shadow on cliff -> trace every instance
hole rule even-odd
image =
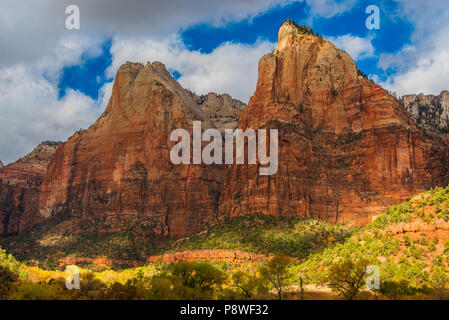
[[[101,221],[86,221],[63,215],[52,217],[43,224],[37,225],[27,232],[20,235],[11,236],[0,240],[0,245],[20,261],[30,264],[36,264],[41,267],[54,269],[58,267],[58,259],[65,257],[102,258],[138,261],[143,263],[149,256],[172,252],[191,250],[216,249],[233,249],[267,255],[279,253],[284,253],[300,261],[306,259],[310,254],[319,252],[336,244],[343,242],[354,233],[357,229],[346,224],[334,224],[314,219],[304,219],[267,216],[259,213],[232,219],[226,219],[199,232],[183,239],[164,238],[155,234],[150,235],[143,232],[139,225],[131,225],[122,232],[118,232],[111,234],[101,235]]]

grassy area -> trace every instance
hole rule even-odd
[[[256,213],[231,220],[227,220],[204,231],[183,239],[172,241],[167,247],[167,251],[179,251],[199,249],[233,249],[264,254],[271,254],[282,253],[298,259],[305,259],[312,253],[321,251],[325,248],[342,242],[357,230],[345,224],[334,225],[320,220],[312,219],[287,218],[268,216]]]
[[[449,188],[436,188],[414,197],[410,201],[391,207],[365,228],[356,229],[344,224],[334,225],[313,219],[277,218],[256,214],[225,221],[183,239],[146,239],[153,244],[147,247],[145,252],[156,253],[201,249],[235,249],[265,254],[276,254],[277,261],[290,260],[284,264],[284,276],[285,298],[296,299],[301,296],[307,299],[333,299],[342,297],[326,286],[338,270],[350,261],[356,265],[362,263],[378,266],[380,273],[380,289],[376,291],[360,290],[357,296],[368,299],[432,299],[449,297],[449,241],[445,242],[443,237],[437,238],[432,227],[449,221]],[[157,263],[137,268],[93,271],[87,266],[80,271],[83,290],[76,292],[67,291],[64,286],[65,273],[58,269],[48,270],[20,263],[11,255],[0,249],[0,276],[8,299],[183,299],[190,298],[205,299],[276,298],[275,289],[270,281],[269,273],[278,270],[275,263],[270,270],[271,260],[258,264],[253,263],[237,264],[222,262],[196,262],[176,264]],[[38,246],[43,253],[54,254],[49,248],[57,247],[57,255],[82,255],[102,253],[125,254],[129,258],[141,253],[127,251],[138,239],[133,238],[140,226],[130,226],[127,232],[115,236],[98,237],[92,228],[99,228],[95,224],[79,226],[73,232],[73,221],[61,218],[52,221],[53,226],[41,226],[24,235],[8,239],[5,243],[30,258],[32,248]],[[303,295],[298,287],[305,284],[306,291]],[[409,228],[402,228],[414,224],[414,232]],[[39,253],[34,252],[33,257],[39,258]],[[196,283],[202,283],[204,287],[196,287]],[[202,276],[201,281],[191,278]]]
[[[82,221],[61,216],[52,218],[44,224],[35,227],[28,232],[4,239],[0,242],[1,246],[21,261],[31,265],[36,264],[41,267],[49,269],[56,268],[58,259],[65,256],[94,258],[103,257],[112,259],[144,261],[148,256],[171,252],[198,249],[238,249],[244,251],[266,254],[281,253],[300,259],[304,259],[310,254],[341,242],[352,234],[355,229],[345,225],[333,225],[329,223],[312,219],[303,220],[295,218],[277,218],[260,214],[254,214],[225,221],[185,238],[176,240],[161,238],[156,235],[146,236],[142,225],[129,225],[124,232],[99,237],[98,232],[101,228],[101,221]]]
[[[449,187],[445,188],[436,188],[412,198],[410,201],[391,207],[369,225],[358,231],[343,243],[310,256],[304,263],[298,266],[299,272],[306,274],[316,283],[321,281],[327,277],[327,270],[337,261],[344,259],[368,259],[370,263],[379,267],[382,281],[405,281],[415,288],[432,287],[441,282],[449,281],[448,269],[449,261],[449,243],[437,238],[432,232],[426,231],[408,234],[394,232],[394,228],[412,223],[416,225],[421,225],[424,230],[431,230],[435,223],[449,220],[448,208],[449,194]]]
[[[30,265],[37,265],[43,268],[52,269],[57,268],[57,260],[62,257],[80,257],[103,258],[144,261],[146,257],[159,251],[159,244],[166,240],[155,235],[151,237],[145,235],[151,221],[143,221],[138,224],[129,224],[124,232],[107,235],[100,235],[98,231],[103,229],[103,222],[99,220],[85,220],[75,219],[65,216],[56,216],[49,219],[44,223],[34,226],[31,230],[19,235],[14,235],[0,240],[0,245],[20,261]]]

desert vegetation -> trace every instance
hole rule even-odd
[[[43,269],[36,265],[20,262],[4,250],[0,250],[0,299],[349,299],[449,299],[449,241],[434,231],[449,221],[448,204],[449,188],[435,188],[414,197],[409,201],[389,208],[366,227],[358,229],[343,224],[335,225],[311,219],[306,220],[268,217],[260,214],[256,214],[220,223],[184,239],[167,241],[162,247],[167,252],[202,249],[235,249],[267,255],[265,262],[244,262],[184,261],[176,263],[164,263],[160,260],[140,267],[122,269],[112,266],[85,266],[80,269],[80,290],[70,290],[66,288],[67,273],[64,266]],[[378,287],[368,291],[366,284],[369,275],[366,271],[368,266],[376,266],[379,270]]]

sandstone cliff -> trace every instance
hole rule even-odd
[[[372,215],[381,212],[386,206],[405,200],[412,194],[448,182],[447,167],[448,154],[447,138],[434,135],[433,140],[425,139],[396,99],[379,86],[364,78],[348,54],[338,49],[335,45],[316,35],[309,29],[287,21],[280,28],[277,48],[260,59],[257,88],[247,107],[240,115],[239,128],[279,128],[279,168],[277,174],[270,176],[258,176],[258,165],[234,166],[229,170],[220,200],[220,214],[233,217],[256,212],[277,216],[316,217],[334,222],[351,221],[358,225],[366,224]]]
[[[234,99],[230,96],[228,94],[218,95],[214,93],[210,93],[204,96],[199,96],[193,95],[194,100],[197,102],[201,109],[221,132],[224,133],[224,129],[233,129],[237,128],[238,124],[239,116],[241,112],[246,106],[244,103],[238,100]]]
[[[18,233],[23,231],[40,221],[40,217],[38,211],[40,186],[45,175],[47,167],[60,143],[58,142],[43,142],[36,147],[31,153],[17,161],[4,167],[0,168],[0,235]]]
[[[169,263],[176,263],[184,261],[192,262],[193,261],[223,261],[236,264],[252,262],[253,263],[260,263],[265,261],[270,257],[260,254],[259,254],[237,250],[230,250],[219,249],[215,250],[194,250],[172,253],[168,253],[161,255],[151,256],[146,259],[146,264],[150,264],[158,262]],[[138,267],[144,264],[143,262],[130,260],[122,260],[102,258],[89,258],[69,257],[65,257],[58,260],[59,266],[74,265],[81,263],[92,263],[99,266],[126,265],[136,267]]]
[[[0,161],[0,168],[4,167],[4,166],[1,160]]]
[[[259,76],[256,90],[247,107],[227,95],[198,96],[184,89],[174,80],[161,63],[136,64],[127,62],[118,71],[110,101],[104,113],[89,129],[76,133],[58,149],[48,168],[41,190],[39,204],[40,216],[45,218],[62,213],[97,223],[99,235],[125,230],[129,224],[137,222],[148,230],[148,237],[154,232],[166,236],[181,237],[199,230],[218,218],[239,216],[256,212],[277,216],[315,217],[334,222],[351,221],[359,226],[366,223],[387,206],[407,199],[410,195],[437,185],[448,184],[448,138],[440,133],[423,134],[406,112],[401,102],[364,77],[347,54],[309,29],[288,21],[281,26],[278,45],[275,51],[264,56],[259,63]],[[203,165],[172,165],[169,153],[175,142],[169,142],[171,130],[185,128],[191,132],[193,120],[201,120],[204,128],[234,128],[239,117],[239,128],[275,128],[279,130],[279,170],[274,176],[259,176],[258,165],[211,166]]]
[[[439,96],[419,94],[402,96],[402,101],[407,111],[415,122],[427,130],[437,130],[444,133],[449,133],[449,91],[443,91]]]
[[[40,212],[44,218],[63,212],[68,213],[73,216],[97,221],[102,234],[121,231],[133,220],[147,227],[149,235],[153,230],[160,234],[178,237],[194,232],[216,217],[219,195],[225,173],[222,167],[201,165],[173,165],[170,160],[170,149],[176,142],[170,142],[170,134],[174,129],[183,128],[192,131],[193,120],[201,120],[203,129],[215,127],[198,105],[193,97],[174,80],[161,62],[145,64],[127,63],[119,68],[114,84],[112,96],[104,113],[89,129],[73,136],[59,149],[50,165],[42,187],[40,203]]]

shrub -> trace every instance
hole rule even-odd
[[[354,261],[350,259],[345,259],[332,265],[328,273],[327,282],[329,287],[348,300],[353,300],[358,293],[361,287],[365,284],[366,274],[366,268],[369,264],[368,260],[362,259]]]
[[[275,289],[276,289],[278,298],[280,301],[282,298],[282,291],[284,287],[288,284],[291,278],[291,274],[289,268],[291,260],[288,256],[282,254],[278,254],[260,267],[260,272],[262,277],[268,280]]]

